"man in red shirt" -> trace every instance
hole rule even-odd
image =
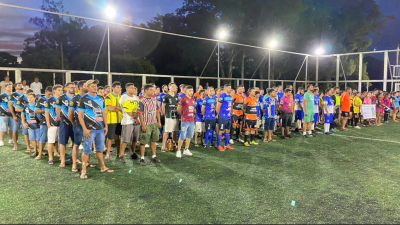
[[[193,156],[189,149],[191,138],[193,138],[195,127],[195,117],[196,115],[195,100],[193,96],[193,87],[189,85],[185,87],[185,96],[181,98],[178,104],[177,111],[181,116],[181,129],[178,142],[178,146],[176,156],[181,159],[181,149],[184,140],[186,140],[185,145],[185,149],[183,153],[184,155]]]
[[[347,128],[346,130],[345,126],[350,114],[350,109],[351,105],[350,96],[352,89],[349,87],[348,86],[341,96],[340,101],[340,108],[341,112],[342,122],[341,126],[342,126],[341,130],[343,131],[347,131]]]

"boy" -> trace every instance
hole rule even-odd
[[[30,157],[34,157],[38,155],[37,144],[39,141],[40,137],[40,133],[39,120],[36,113],[35,112],[35,101],[36,95],[32,92],[28,94],[27,95],[28,103],[26,104],[22,113],[21,114],[21,120],[25,129],[28,129],[29,136],[29,140],[32,141],[33,148],[34,152]]]

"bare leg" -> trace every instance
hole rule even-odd
[[[194,144],[197,145],[197,140],[198,132],[195,132],[194,135]]]
[[[119,157],[123,157],[124,155],[124,151],[127,145],[127,143],[123,142],[121,142],[120,145],[120,150],[118,154]]]
[[[121,149],[120,146],[120,139],[118,135],[115,135],[115,136],[114,140],[117,151],[117,155],[119,152],[122,152],[122,157],[124,154],[125,148]]]
[[[191,138],[190,140],[190,138],[186,138],[185,147],[185,149],[189,149],[190,145]]]
[[[140,156],[143,157],[144,157],[145,149],[145,145],[141,144],[140,145]]]
[[[13,133],[13,136],[14,146],[13,150],[17,150],[18,148],[17,143],[18,137],[18,133]]]
[[[79,149],[79,145],[73,144],[72,155],[72,170],[76,169],[77,167],[77,157]]]
[[[106,159],[108,159],[110,155],[110,152],[112,143],[112,139],[108,139],[107,137],[106,144],[107,149],[106,154]]]
[[[3,141],[4,135],[5,137],[5,132],[0,132],[0,141]]]
[[[86,175],[86,170],[89,158],[89,155],[84,153],[82,153],[82,166],[81,177],[85,175]]]
[[[66,149],[66,145],[60,144],[60,162],[61,160],[59,167],[65,167],[65,157]]]
[[[151,142],[150,145],[152,154],[153,155],[151,156],[156,155],[156,142]]]
[[[162,144],[162,148],[163,150],[166,149],[166,144],[169,134],[169,133],[164,132],[163,137]]]
[[[103,157],[103,152],[97,151],[96,153],[96,157],[97,157],[101,170],[104,171],[106,169]]]
[[[58,151],[58,141],[56,141],[53,145],[54,149],[55,148],[54,152],[54,156],[58,156],[59,158],[60,155]]]
[[[53,148],[54,144],[50,143],[48,143],[48,147],[47,147],[49,159],[49,161],[53,161]]]
[[[181,151],[181,148],[183,144],[183,140],[181,139],[179,139],[178,142],[178,146],[177,150],[180,151]]]

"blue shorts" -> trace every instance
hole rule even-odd
[[[295,120],[303,120],[304,116],[304,111],[302,110],[295,110]]]
[[[47,125],[40,125],[40,135],[39,142],[42,143],[47,143],[48,140],[47,137],[48,128]]]
[[[12,128],[13,132],[14,133],[18,133],[19,129],[21,126],[21,119],[17,119],[19,120],[13,122],[13,130]]]
[[[40,128],[33,129],[29,128],[28,127],[29,140],[32,141],[39,141],[40,139]]]
[[[324,114],[324,123],[328,124],[333,123],[333,114],[332,113],[328,114],[330,115]]]
[[[181,122],[181,129],[179,139],[184,140],[186,140],[186,138],[193,138],[195,127],[195,123],[185,122]]]
[[[275,118],[266,118],[264,124],[264,131],[267,131],[272,130],[273,132],[275,125]]]
[[[219,118],[218,121],[219,127],[219,131],[230,130],[231,126],[231,119],[221,118]]]
[[[9,130],[13,130],[13,127],[14,121],[12,117],[2,116],[0,118],[0,130],[1,132],[5,132]]]
[[[59,144],[64,145],[66,145],[68,142],[68,140],[70,137],[73,143],[74,139],[73,126],[68,124],[64,123],[61,122],[59,128]]]
[[[206,131],[212,130],[213,131],[215,130],[216,126],[216,120],[214,119],[210,119],[212,120],[205,120],[205,127]]]
[[[94,140],[95,147],[97,152],[104,152],[104,144],[105,140],[104,131],[103,129],[100,130],[91,130],[90,133],[90,138],[88,139],[84,138],[84,144],[83,153],[86,154],[91,154],[92,150],[92,144]]]
[[[80,145],[82,141],[84,135],[83,134],[83,128],[80,126],[73,126],[73,131],[74,135],[73,142],[75,145]]]
[[[318,121],[319,116],[319,113],[314,113],[314,122],[316,125],[319,120]]]

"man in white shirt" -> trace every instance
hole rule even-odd
[[[37,77],[36,76],[33,83],[31,83],[30,88],[34,91],[35,95],[40,95],[41,93],[42,87],[42,83],[39,82],[39,78]]]
[[[12,85],[13,83],[9,80],[9,76],[7,75],[6,75],[3,81],[0,82],[1,93],[3,93],[7,90],[5,90],[5,85],[9,83]]]

